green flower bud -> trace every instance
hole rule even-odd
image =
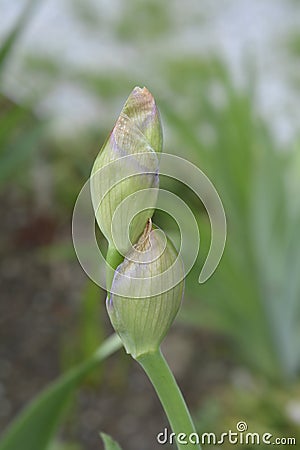
[[[156,202],[157,194],[156,190],[151,191],[151,188],[157,188],[159,183],[158,172],[159,159],[157,154],[162,150],[162,132],[159,113],[153,97],[147,89],[136,87],[129,96],[113,129],[95,161],[91,178],[91,189],[92,199],[98,225],[109,242],[110,247],[115,247],[113,240],[112,227],[113,217],[117,209],[129,195],[141,190],[145,190],[143,195],[139,196],[139,203],[136,207],[137,214],[133,219],[129,228],[129,236],[132,243],[136,242],[143,231],[147,219],[152,216]],[[118,217],[120,228],[126,228],[128,219],[126,208],[124,207]],[[125,254],[129,250],[128,239],[124,248],[117,249]],[[149,209],[142,211],[145,203]]]
[[[143,234],[116,270],[112,284],[111,291],[107,298],[107,308],[113,327],[120,337],[127,352],[135,358],[147,353],[157,350],[170,327],[179,309],[183,295],[184,283],[184,274],[183,265],[173,245],[160,230],[152,229],[151,219],[149,219]],[[172,286],[166,291],[165,286]]]

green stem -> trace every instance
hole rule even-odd
[[[156,391],[167,416],[172,429],[175,434],[174,443],[175,441],[179,450],[184,450],[197,449],[201,450],[201,446],[193,443],[189,442],[189,436],[194,435],[193,439],[195,442],[195,428],[193,422],[186,404],[181,392],[171,371],[159,348],[156,352],[144,354],[138,357],[137,360],[143,368],[153,385]],[[187,436],[183,437],[182,433],[183,433]],[[179,439],[177,439],[180,434]]]
[[[116,248],[110,245],[109,246],[107,251],[106,260],[107,264],[106,271],[106,288],[107,292],[109,292],[111,287],[115,271],[115,270],[123,260],[124,258],[116,249]]]

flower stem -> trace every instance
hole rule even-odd
[[[106,259],[107,265],[108,263],[106,270],[106,289],[109,293],[110,287],[111,289],[112,281],[114,276],[115,270],[122,261],[123,261],[124,257],[118,252],[116,248],[110,245],[109,246],[107,252]]]
[[[156,352],[144,354],[138,357],[137,360],[143,368],[153,385],[156,391],[167,416],[172,429],[175,434],[175,441],[179,450],[187,450],[196,449],[201,450],[201,445],[189,442],[189,436],[196,433],[194,425],[185,401],[174,377],[164,357],[159,348]],[[182,432],[187,436],[183,437]],[[180,433],[181,437],[177,438]]]

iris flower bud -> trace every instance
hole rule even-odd
[[[91,183],[91,193],[97,221],[100,229],[107,239],[111,247],[115,247],[112,230],[113,216],[117,209],[128,196],[142,189],[147,200],[148,209],[143,210],[143,196],[139,196],[138,214],[133,218],[129,228],[129,235],[131,243],[136,243],[144,228],[147,220],[153,213],[157,196],[157,190],[150,188],[157,188],[159,183],[158,174],[158,154],[162,149],[162,132],[159,113],[153,97],[147,89],[135,87],[128,98],[113,129],[97,157],[92,170]],[[124,208],[118,216],[119,226],[124,228],[127,224],[126,208]],[[123,247],[117,249],[124,254],[129,250],[128,239]]]
[[[159,161],[158,154],[162,148],[162,133],[158,112],[153,97],[146,88],[135,88],[129,97],[113,129],[96,160],[92,172],[90,183],[93,206],[99,227],[108,240],[108,249],[106,259],[107,297],[106,304],[109,317],[127,352],[141,364],[154,386],[170,421],[174,434],[195,435],[195,429],[181,393],[171,372],[159,349],[161,343],[173,322],[180,307],[183,296],[185,272],[181,258],[172,244],[161,230],[152,227],[151,219],[157,200],[159,177],[158,165]]]
[[[183,265],[174,247],[161,230],[152,229],[151,219],[149,219],[144,232],[136,244],[117,268],[113,280],[111,290],[107,298],[107,308],[113,327],[120,337],[127,352],[135,358],[147,353],[156,351],[169,329],[179,309],[183,295],[184,279]],[[166,291],[166,286],[172,287]]]

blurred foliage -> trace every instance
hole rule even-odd
[[[6,182],[10,180],[13,176],[23,174],[23,179],[25,174],[25,164],[28,163],[34,152],[38,149],[38,145],[44,132],[44,124],[35,117],[30,108],[18,105],[6,97],[0,91],[0,187]],[[18,40],[31,17],[37,2],[36,0],[30,0],[25,6],[16,22],[4,40],[0,47],[0,83],[7,63],[11,55]]]
[[[19,180],[28,178],[28,173],[26,168],[32,160],[34,155],[38,150],[45,131],[45,124],[36,119],[31,111],[14,103],[0,94],[0,186],[7,182],[15,181],[15,176],[18,175]]]
[[[96,350],[100,343],[104,341],[104,327],[101,318],[104,311],[103,306],[103,296],[99,287],[89,280],[88,280],[85,287],[82,292],[80,305],[77,313],[78,317],[73,328],[64,334],[61,352],[62,369],[67,370],[71,367],[90,357]],[[98,385],[101,381],[101,368],[97,369],[86,377],[86,382]]]
[[[111,337],[107,338],[101,346],[85,361],[67,372],[46,388],[22,411],[5,433],[0,443],[0,450],[14,450],[21,448],[24,450],[38,450],[47,449],[60,422],[72,396],[78,387],[81,381],[94,369],[98,366],[100,362],[116,351],[121,347],[120,340],[116,335],[112,335]]]
[[[70,214],[77,197],[84,183],[88,177],[91,169],[91,161],[93,161],[93,146],[91,143],[91,138],[87,139],[80,138],[76,140],[75,138],[67,141],[63,140],[52,145],[51,153],[49,156],[49,164],[51,168],[54,188],[54,197],[62,212],[67,210]]]
[[[237,432],[236,424],[241,420],[247,423],[248,427],[247,432],[252,433],[259,433],[261,436],[267,432],[272,434],[274,439],[277,437],[294,437],[298,443],[300,438],[299,423],[299,418],[295,417],[293,411],[300,407],[300,386],[297,384],[288,388],[284,391],[273,385],[266,384],[263,380],[253,379],[246,373],[242,373],[237,376],[241,379],[224,388],[220,389],[206,400],[201,408],[196,415],[196,425],[198,433],[213,432],[220,436],[222,432],[230,430]],[[258,446],[247,444],[239,444],[239,448],[254,450]],[[232,444],[226,442],[221,446],[227,449],[232,448]]]
[[[82,447],[77,444],[73,443],[61,442],[55,441],[50,445],[49,450],[82,450]]]
[[[128,41],[136,40],[136,36],[138,35],[140,39],[155,38],[163,38],[167,33],[171,25],[171,18],[170,9],[167,3],[163,3],[159,0],[155,0],[148,2],[141,3],[134,0],[129,0],[122,6],[123,10],[118,24],[116,30],[118,38],[122,40],[124,39]]]
[[[300,365],[299,343],[300,295],[300,283],[296,274],[300,272],[300,249],[296,234],[300,224],[299,203],[292,193],[299,180],[297,175],[291,173],[291,168],[299,167],[298,151],[292,149],[288,152],[282,151],[269,131],[268,126],[257,114],[254,107],[255,93],[252,80],[247,89],[237,89],[224,65],[218,59],[209,61],[181,60],[170,64],[170,83],[178,98],[172,109],[164,103],[161,108],[163,115],[168,121],[176,140],[175,151],[189,158],[211,178],[221,196],[228,219],[228,237],[224,256],[216,273],[208,282],[201,286],[196,282],[203,253],[187,281],[187,294],[187,299],[181,315],[182,319],[193,324],[223,332],[231,337],[242,361],[271,378],[293,377],[297,375]],[[196,203],[193,212],[200,214],[200,229],[208,237],[207,220]],[[179,100],[189,98],[189,104],[186,110]]]
[[[289,37],[288,42],[288,47],[294,56],[299,56],[300,52],[300,36],[298,33],[294,33]]]
[[[291,32],[287,39],[285,40],[284,44],[284,48],[287,49],[289,55],[289,59],[293,61],[292,67],[290,71],[290,82],[291,86],[295,88],[295,94],[297,95],[299,91],[300,85],[299,67],[300,67],[299,63],[300,49],[300,34],[298,29],[295,31]],[[300,9],[299,12],[300,15]]]
[[[98,28],[101,21],[101,15],[97,13],[97,9],[94,2],[90,0],[70,0],[67,4],[69,7],[69,11],[71,15],[77,19],[80,26],[84,26],[90,31]]]
[[[4,40],[1,46],[0,51],[0,80],[1,78],[2,72],[7,59],[10,57],[16,43],[20,37],[22,33],[26,27],[34,12],[34,10],[39,0],[28,0],[25,5],[15,24],[10,31]]]

